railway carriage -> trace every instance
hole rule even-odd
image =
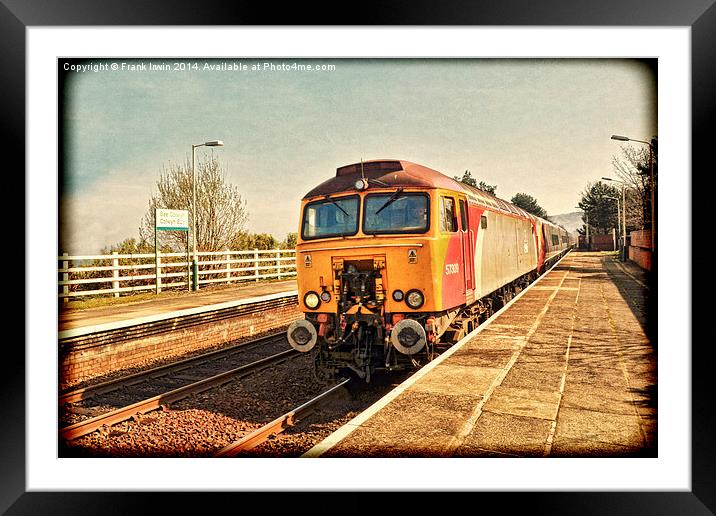
[[[314,353],[317,377],[323,381],[348,374],[368,381],[375,372],[418,367],[432,359],[440,349],[459,340],[534,279],[573,245],[567,231],[510,203],[423,166],[401,160],[377,160],[339,167],[336,175],[309,191],[302,200],[297,255],[299,306],[306,317],[291,324],[287,333],[290,344],[299,351]]]

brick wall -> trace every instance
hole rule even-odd
[[[630,244],[631,246],[649,249],[651,248],[651,232],[647,230],[631,231],[630,234]]]
[[[614,251],[614,238],[612,234],[608,234],[606,235],[590,235],[590,249],[596,251]]]
[[[647,230],[641,230],[637,231],[631,231],[630,236],[629,259],[645,270],[651,270],[651,231]]]
[[[180,319],[165,321],[160,325],[146,325],[144,331],[129,328],[113,332],[117,335],[94,335],[84,338],[60,343],[60,361],[59,368],[60,388],[65,388],[84,380],[172,357],[178,358],[185,354],[210,348],[235,340],[280,330],[303,315],[298,309],[296,297],[273,301],[271,307],[261,303],[253,312],[250,305],[233,314],[216,312],[188,322]]]

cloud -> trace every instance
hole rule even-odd
[[[131,237],[137,238],[142,217],[146,211],[154,178],[144,177],[135,171],[113,171],[107,177],[98,180],[85,190],[67,196],[60,200],[59,222],[60,228],[60,252],[66,252],[70,254],[91,254],[98,253],[102,247],[110,245]]]

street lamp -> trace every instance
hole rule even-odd
[[[193,280],[193,290],[197,292],[199,288],[198,273],[198,264],[196,238],[196,217],[197,213],[196,204],[196,181],[195,152],[196,148],[203,146],[212,147],[219,147],[224,146],[223,140],[213,140],[200,144],[192,144],[192,234],[193,260],[192,264]]]
[[[629,137],[617,135],[612,135],[611,139],[619,141],[632,141],[645,144],[649,146],[649,161],[651,190],[651,234],[651,249],[654,253],[656,246],[656,228],[655,205],[654,203],[655,199],[655,186],[653,164],[655,138],[651,140],[651,142],[629,138]]]
[[[625,196],[626,184],[625,182],[606,177],[602,177],[603,180],[620,183],[622,186],[622,211],[623,215],[622,220],[623,220],[622,241],[622,261],[626,261],[626,207]]]

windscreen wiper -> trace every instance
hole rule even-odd
[[[379,180],[375,179],[368,179],[366,180],[370,183],[374,183],[380,186],[388,188],[390,187],[390,185]]]
[[[378,214],[387,207],[399,198],[400,194],[403,192],[403,188],[401,187],[378,209],[375,213],[376,215]]]
[[[336,201],[329,196],[326,196],[326,200],[327,200],[330,202],[343,212],[346,216],[350,216],[347,211],[342,208]]]

